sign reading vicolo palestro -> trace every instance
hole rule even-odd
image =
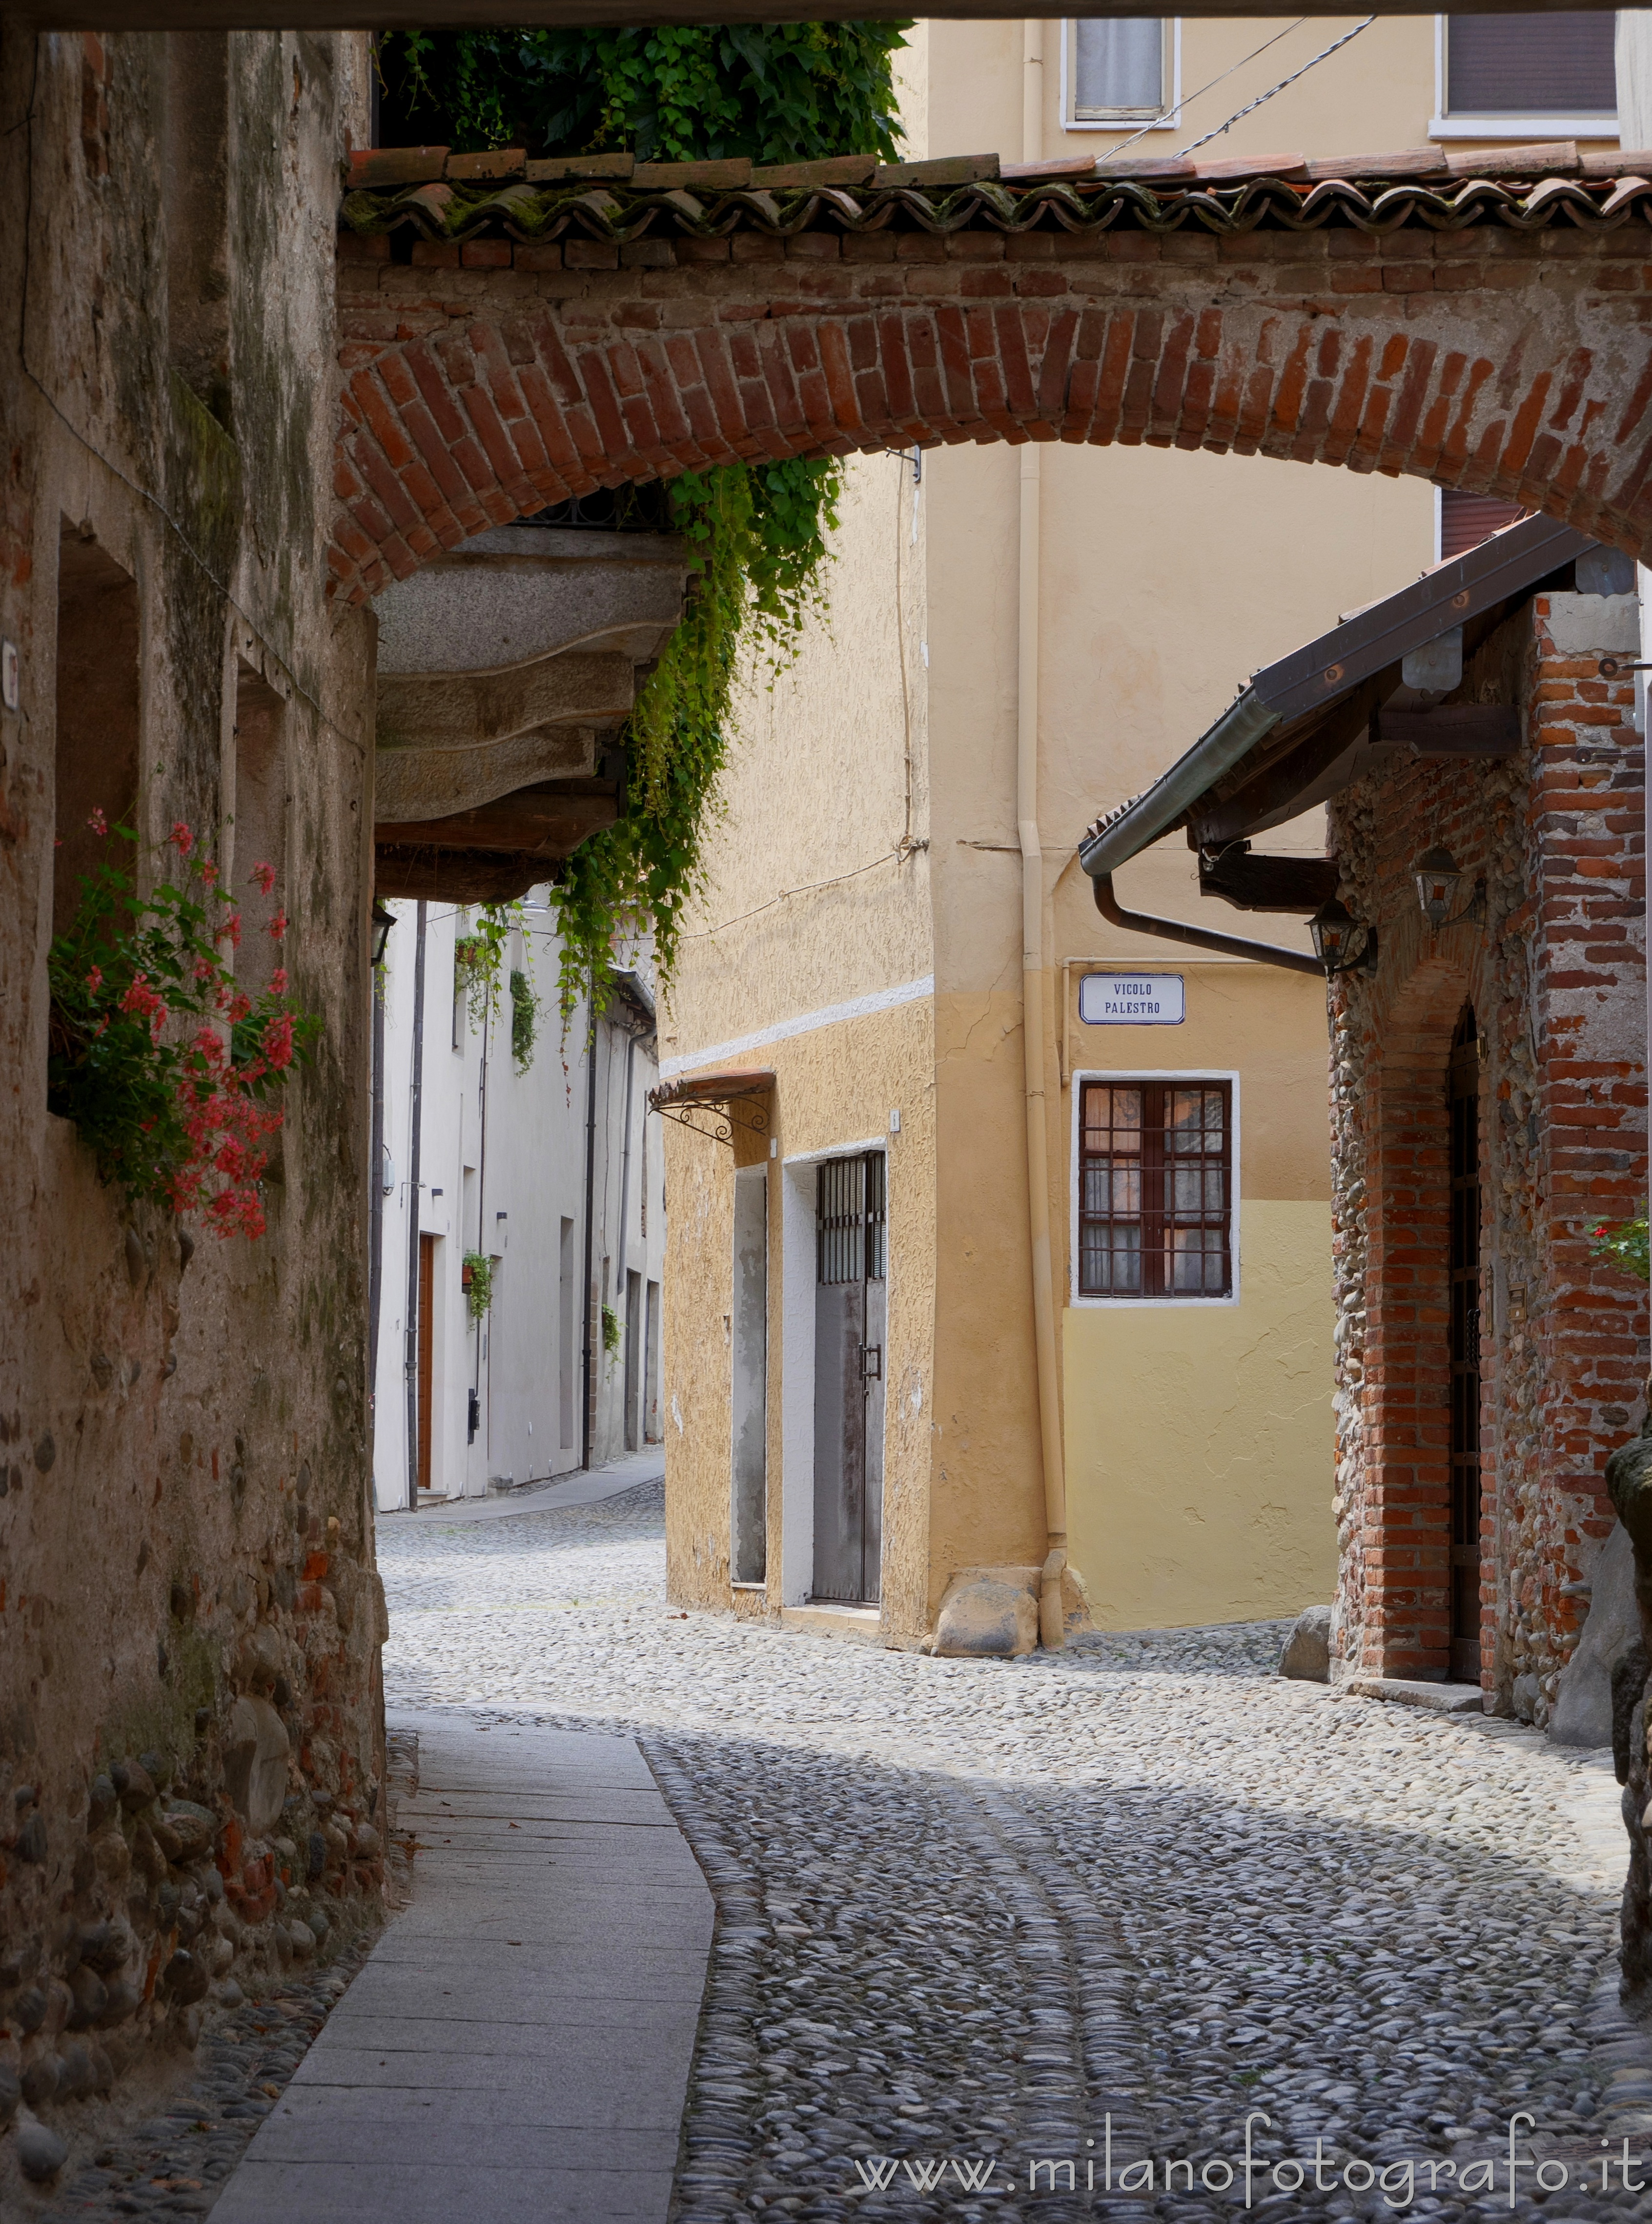
[[[1182,1024],[1185,1017],[1184,976],[1176,973],[1123,974],[1097,973],[1084,976],[1080,982],[1079,1013],[1081,1022],[1094,1026]]]

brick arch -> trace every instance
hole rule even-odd
[[[1639,222],[1632,229],[1324,231],[1214,238],[1118,230],[1075,243],[1052,233],[799,233],[789,238],[653,239],[589,251],[613,267],[570,269],[560,249],[490,240],[438,250],[457,269],[394,262],[388,237],[342,242],[343,419],[339,437],[333,591],[357,600],[471,534],[578,493],[739,458],[840,453],[911,445],[1035,439],[1254,453],[1426,478],[1543,508],[1614,547],[1652,554],[1652,377],[1640,318],[1652,284],[1652,240]]]

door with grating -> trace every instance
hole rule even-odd
[[[881,1152],[825,1162],[817,1169],[813,1596],[838,1602],[870,1603],[880,1597],[886,1296],[886,1159]]]
[[[1478,1684],[1480,1677],[1481,1484],[1480,1457],[1480,1296],[1479,1057],[1477,1023],[1472,1008],[1465,1008],[1453,1039],[1449,1068],[1450,1192],[1449,1311],[1451,1526],[1450,1565],[1450,1672],[1454,1680]]]

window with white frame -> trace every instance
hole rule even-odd
[[[1099,17],[1070,21],[1065,28],[1069,123],[1100,127],[1158,121],[1174,107],[1172,19]]]
[[[1611,11],[1452,14],[1438,18],[1438,104],[1440,111],[1432,126],[1434,136],[1478,136],[1486,128],[1518,136],[1616,136],[1615,15]]]
[[[1226,1298],[1233,1294],[1233,1134],[1231,1082],[1178,1077],[1157,1080],[1112,1077],[1082,1084],[1079,1130],[1078,1295],[1138,1300]]]

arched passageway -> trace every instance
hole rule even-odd
[[[1403,474],[1516,499],[1637,554],[1652,541],[1652,368],[1646,344],[1652,186],[1636,177],[1384,182],[1378,157],[1340,178],[1148,187],[1129,181],[716,192],[513,183],[478,189],[432,184],[350,195],[340,251],[343,390],[334,591],[358,600],[475,533],[591,489],[731,459],[1025,438],[1230,450]]]

